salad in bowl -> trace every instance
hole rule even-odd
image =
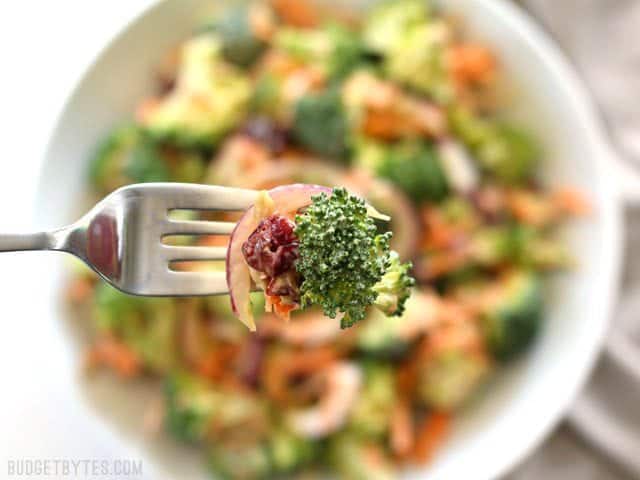
[[[541,174],[543,151],[532,134],[506,119],[499,95],[500,61],[489,49],[467,38],[462,25],[423,0],[401,0],[379,3],[361,18],[298,0],[275,0],[231,7],[198,25],[157,67],[157,88],[141,98],[132,123],[123,120],[97,147],[91,162],[89,190],[97,197],[129,183],[164,181],[207,183],[256,189],[267,192],[242,219],[225,213],[223,220],[238,221],[237,236],[166,237],[168,243],[229,246],[229,262],[174,262],[172,269],[227,269],[233,297],[147,298],[127,296],[84,272],[76,274],[67,291],[71,303],[91,309],[91,336],[85,361],[91,370],[109,370],[128,382],[148,375],[162,380],[162,429],[176,439],[204,452],[214,477],[241,479],[277,477],[327,471],[346,479],[394,478],[403,468],[431,461],[445,442],[457,415],[503,365],[515,360],[533,344],[544,320],[546,278],[575,264],[571,254],[555,234],[570,218],[589,213],[589,202],[572,186],[549,187]],[[280,185],[315,185],[301,205]],[[175,215],[219,221],[220,212],[176,211]],[[338,229],[343,216],[360,230]],[[353,248],[354,241],[371,241],[367,249]],[[250,293],[252,283],[264,291]]]

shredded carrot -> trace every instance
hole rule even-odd
[[[462,44],[453,46],[448,50],[448,59],[451,73],[454,79],[459,85],[476,84],[485,84],[491,82],[495,76],[496,68],[496,61],[490,50],[483,46],[471,44]]]
[[[565,186],[560,188],[553,192],[552,197],[552,203],[563,213],[578,216],[582,216],[591,213],[592,207],[584,193],[572,187]]]
[[[230,365],[237,356],[239,349],[238,345],[225,344],[218,346],[211,351],[198,361],[195,364],[196,371],[202,376],[215,381],[220,380],[230,368]]]
[[[76,304],[81,303],[89,298],[93,290],[93,281],[86,277],[76,277],[71,283],[68,287],[67,292],[67,297],[69,301]]]
[[[135,352],[122,342],[111,336],[104,336],[97,341],[88,353],[86,359],[86,364],[88,368],[93,368],[101,366],[105,366],[112,369],[123,377],[130,378],[138,375],[142,369],[142,365],[140,360]]]
[[[417,433],[415,444],[412,454],[413,460],[421,464],[429,461],[433,456],[435,452],[443,443],[450,429],[451,415],[445,412],[433,412],[425,418]]]
[[[511,212],[520,222],[538,227],[544,226],[555,220],[557,211],[554,205],[549,199],[531,191],[521,190],[513,190],[508,193],[506,197],[506,202],[507,206]]]
[[[271,0],[271,4],[276,12],[285,23],[298,27],[310,28],[318,25],[321,19],[321,14],[317,5],[307,0]]]
[[[410,454],[414,444],[414,435],[410,403],[405,399],[401,399],[395,405],[391,414],[390,423],[390,443],[391,449],[396,456],[401,459],[407,458]]]

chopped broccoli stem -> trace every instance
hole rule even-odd
[[[426,23],[430,17],[430,9],[429,2],[422,0],[387,0],[375,6],[367,16],[363,28],[363,38],[367,47],[373,51],[382,54],[388,54],[390,50],[402,40],[408,31],[414,27]]]
[[[401,316],[404,312],[405,308],[405,304],[411,293],[411,289],[415,284],[415,280],[408,274],[413,265],[409,262],[405,263],[401,263],[398,255],[395,251],[391,251],[389,257],[390,265],[378,283],[374,285],[373,290],[378,293],[374,305],[388,316]]]

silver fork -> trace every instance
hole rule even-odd
[[[171,183],[151,183],[126,186],[115,191],[101,201],[77,222],[55,231],[25,234],[0,234],[0,251],[49,250],[67,252],[81,259],[107,281],[122,291],[136,295],[155,296],[181,296],[222,294],[228,292],[224,271],[212,272],[174,271],[169,268],[170,262],[196,260],[221,260],[226,258],[226,247],[188,246],[163,245],[162,238],[169,235],[229,235],[236,225],[231,222],[192,220],[174,220],[169,217],[169,212],[178,209],[228,211],[243,211],[253,204],[257,191],[217,186]]]

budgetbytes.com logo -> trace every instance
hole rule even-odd
[[[16,458],[7,460],[6,470],[7,478],[74,478],[83,479],[90,478],[103,479],[143,476],[143,460],[122,458],[116,459],[108,459],[88,458],[82,459],[60,458]]]

